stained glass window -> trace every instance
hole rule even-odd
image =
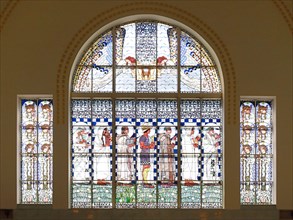
[[[241,175],[240,177],[241,185],[241,203],[246,205],[255,204],[260,205],[273,204],[273,155],[272,134],[273,130],[272,117],[272,101],[256,101],[246,100],[241,102],[240,109],[240,149],[241,167],[240,171]]]
[[[53,107],[52,100],[46,99],[21,99],[21,121],[20,125],[21,133],[21,141],[20,158],[21,162],[20,171],[20,187],[21,191],[20,196],[20,203],[25,204],[48,204],[52,203],[52,170],[53,144]]]
[[[84,53],[74,72],[71,99],[71,120],[72,126],[71,143],[71,207],[76,208],[217,208],[223,208],[222,194],[223,184],[222,166],[223,162],[222,101],[221,84],[218,69],[214,60],[202,42],[189,33],[169,24],[143,20],[115,27],[98,36]]]

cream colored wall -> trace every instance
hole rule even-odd
[[[118,1],[101,0],[97,1],[52,1],[17,1],[9,13],[3,9],[11,7],[7,1],[1,1],[1,19],[5,17],[5,22],[1,22],[0,56],[1,62],[1,161],[0,208],[15,208],[17,203],[16,197],[17,153],[17,95],[54,95],[55,110],[54,141],[54,208],[68,208],[68,158],[67,89],[70,70],[75,57],[82,45],[96,30],[110,22],[125,16],[136,14],[156,14],[173,18],[195,30],[211,45],[217,54],[222,65],[225,82],[225,136],[225,207],[229,209],[236,209],[240,208],[239,199],[239,131],[239,96],[265,96],[276,97],[276,108],[277,186],[277,198],[276,202],[279,209],[293,209],[293,166],[292,123],[292,32],[289,28],[292,23],[288,23],[285,18],[289,16],[290,12],[284,15],[285,7],[272,0],[260,1],[202,1],[158,1],[154,2]],[[290,11],[291,1],[286,1],[285,5]]]

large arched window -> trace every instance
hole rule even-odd
[[[99,34],[84,51],[73,72],[71,98],[71,124],[72,128],[71,141],[71,207],[76,208],[214,208],[223,208],[223,175],[222,89],[218,66],[202,41],[191,33],[171,24],[150,20],[139,20],[113,27]]]

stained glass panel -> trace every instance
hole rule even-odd
[[[91,190],[91,185],[89,185],[89,182],[81,182],[77,183],[73,182],[72,185],[72,208],[91,208],[91,201],[92,197]]]
[[[116,70],[116,88],[115,86],[116,92],[135,92],[136,90],[136,82],[135,84],[136,76],[136,71],[135,67],[131,67],[123,68],[118,67]]]
[[[122,183],[118,183],[116,187],[116,207],[119,208],[134,208],[135,206],[135,184],[126,182],[120,182]]]
[[[221,93],[221,86],[219,72],[211,55],[198,39],[178,27],[154,21],[141,20],[114,27],[97,38],[85,53],[74,74],[72,92],[94,93],[91,97],[106,95],[101,99],[72,99],[72,194],[72,207],[89,208],[168,208],[177,208],[180,199],[181,208],[222,208],[222,160],[223,156],[222,131],[222,104],[221,99],[198,98],[209,97],[211,93]],[[251,132],[251,139],[261,137],[260,133],[255,127]],[[149,93],[144,97],[140,93]],[[41,130],[45,134],[51,131]],[[115,121],[111,121],[114,113]]]
[[[221,91],[220,80],[218,76],[217,71],[214,67],[205,67],[201,68],[201,91],[204,92],[216,93]]]
[[[201,62],[202,66],[206,66],[204,67],[211,66],[216,66],[214,61],[208,50],[202,45],[201,46]]]
[[[152,65],[156,65],[157,49],[157,24],[152,22],[140,22],[136,24],[136,49],[137,61],[137,65],[143,65],[147,66]]]
[[[201,46],[199,42],[195,39],[185,32],[181,32],[181,52],[180,56],[181,60],[181,65],[187,66],[185,65],[192,66],[196,66],[199,64],[201,64]]]
[[[219,72],[212,57],[207,49],[193,36],[175,27],[162,23],[147,21],[140,21],[142,22],[131,23],[116,27],[101,35],[85,53],[75,71],[73,79],[73,92],[112,92],[113,76],[116,77],[115,84],[116,92],[141,92],[145,93],[156,92],[177,92],[177,85],[178,77],[180,77],[181,92],[188,93],[189,92],[197,93],[202,92],[221,93],[221,86]],[[179,57],[181,66],[180,75],[177,73],[178,57]],[[113,45],[113,39],[112,32],[115,36],[115,45]],[[113,56],[113,46],[115,49],[115,56]],[[177,55],[179,50],[180,56]],[[178,33],[181,33],[179,37]],[[180,50],[178,44],[180,44]],[[169,67],[175,67],[174,69]]]
[[[173,66],[177,64],[177,52],[176,54],[177,48],[177,35],[176,30],[172,27],[171,26],[160,23],[158,23],[157,28],[157,56],[157,65],[160,66]]]
[[[112,185],[106,184],[105,185],[93,184],[93,202],[92,207],[95,208],[111,208],[112,206]]]
[[[117,28],[116,33],[116,50],[117,56],[115,56],[116,62],[116,64],[121,65],[126,65],[130,66],[132,65],[136,65],[136,27],[135,23],[131,23]]]
[[[72,124],[75,125],[86,125],[90,126],[91,124],[91,104],[90,100],[72,100],[72,105],[71,103],[72,109],[71,107],[72,113]]]
[[[111,30],[110,32],[108,32],[101,37],[95,42],[94,43],[92,47],[92,60],[93,64],[98,65],[112,65],[113,43],[112,34]]]
[[[255,200],[256,185],[255,182],[241,182],[240,186],[240,190],[241,204],[247,205],[251,205],[255,204],[256,201]]]
[[[21,203],[26,204],[30,203],[39,204],[45,204],[52,203],[52,184],[53,138],[53,107],[52,100],[27,100],[23,99],[21,102],[21,144],[21,176],[20,180],[21,184]]]
[[[136,74],[137,74],[136,79],[137,79],[136,84],[136,88],[137,92],[143,92],[152,93],[156,92],[157,88],[157,79],[156,81],[157,76],[157,72],[155,68],[147,67],[143,68],[138,68]]]
[[[93,73],[93,86],[92,91],[95,92],[112,92],[112,88],[113,74],[112,67],[104,66],[100,66],[94,65],[94,67],[92,71]]]
[[[181,109],[181,178],[181,208],[217,208],[222,207],[222,141],[221,120],[222,116],[221,105],[221,100],[182,100],[180,105]]]
[[[157,71],[157,91],[160,92],[176,92],[177,90],[177,80],[178,82],[177,75],[177,69],[173,68],[158,68]]]
[[[189,183],[185,181],[185,182],[181,184],[181,208],[193,209],[196,208],[201,208],[201,183],[198,181]]]
[[[202,208],[218,208],[222,207],[222,188],[221,184],[218,183],[220,182],[205,182],[202,188],[202,200],[203,198],[202,204]]]
[[[158,208],[177,208],[178,204],[177,203],[177,193],[178,195],[177,189],[177,185],[168,185],[160,184],[158,187]]]
[[[272,187],[273,185],[270,181],[269,183],[265,182],[259,182],[256,189],[256,203],[259,204],[265,205],[272,204]]]
[[[92,68],[87,66],[78,66],[76,70],[75,76],[73,80],[73,91],[76,92],[91,92],[92,88]]]
[[[273,173],[273,159],[272,134],[273,130],[272,123],[272,101],[255,101],[245,100],[240,102],[240,148],[241,156],[240,154],[241,162],[240,170],[241,192],[241,204],[257,204],[261,205],[266,204],[272,204]]]
[[[138,181],[137,186],[137,208],[156,208],[157,206],[157,188],[156,181],[148,181],[148,185],[140,181]]]
[[[53,188],[53,184],[52,181],[40,181],[38,187],[38,191],[39,203],[42,204],[52,203]]]
[[[22,194],[21,198],[22,196],[21,202],[24,204],[33,204],[38,203],[37,193],[37,189],[38,185],[37,181],[22,181],[21,186]]]
[[[181,92],[200,92],[201,72],[200,67],[199,65],[195,65],[197,66],[183,67],[181,68],[180,75],[181,79],[180,83]]]

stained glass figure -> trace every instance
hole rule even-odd
[[[273,171],[273,161],[272,138],[273,127],[272,126],[272,101],[247,101],[241,101],[240,108],[240,155],[241,161],[240,159],[241,203],[244,204],[272,204]]]
[[[53,137],[53,107],[52,100],[29,100],[23,99],[21,102],[21,128],[22,126],[21,144],[21,203],[26,204],[48,204],[52,203],[52,177]]]
[[[134,157],[136,141],[135,122],[135,100],[116,100],[116,106],[115,104],[116,112],[116,151],[116,179],[119,195],[118,195],[116,191],[116,198],[120,199],[115,201],[122,204],[117,205],[123,209],[125,201],[130,201],[129,199],[121,197],[125,192],[132,191],[134,186],[133,183],[135,179],[135,157]],[[129,186],[129,190],[127,189]]]
[[[170,187],[174,189],[176,195],[177,186],[176,183],[177,183],[177,179],[176,175],[177,171],[177,144],[178,139],[177,130],[177,114],[178,116],[177,107],[177,102],[172,100],[159,100],[158,103],[158,126],[159,124],[157,139],[158,143],[157,144],[158,148],[157,153],[158,151],[158,166],[157,170],[158,174],[159,188]],[[163,203],[163,200],[159,202]]]
[[[140,20],[114,27],[101,34],[84,53],[75,70],[72,82],[72,96],[77,98],[72,98],[71,108],[72,112],[71,152],[72,198],[71,204],[73,208],[177,208],[179,203],[181,208],[222,208],[222,167],[223,159],[222,128],[222,100],[210,97],[220,97],[222,91],[219,70],[210,53],[200,40],[180,28],[165,23],[148,20]],[[254,153],[264,151],[262,144],[272,138],[261,126],[270,122],[267,115],[240,133],[246,141],[255,139],[259,140],[255,145],[260,149]],[[262,158],[253,157],[260,170],[255,176],[254,182],[259,178],[265,178],[270,183],[270,173],[263,169],[264,163],[271,163],[270,157],[266,156],[271,151],[271,145],[266,145],[267,149]],[[23,132],[27,137],[27,144],[31,144],[32,152],[37,149],[34,139],[39,130],[35,128],[36,121],[31,110],[27,130]],[[39,129],[42,136],[50,135],[52,131],[45,126]],[[259,198],[265,198],[260,187],[254,189]],[[261,115],[262,108],[260,103],[258,108]],[[253,127],[259,125],[259,130]],[[26,149],[24,143],[21,148]],[[44,165],[46,159],[42,158]]]
[[[72,191],[74,195],[72,197],[72,206],[76,208],[85,208],[89,207],[104,208],[112,208],[112,196],[109,196],[106,192],[112,192],[112,132],[112,104],[111,100],[103,99],[97,99],[89,100],[77,99],[72,101],[72,172]]]
[[[180,105],[181,109],[181,182],[181,208],[218,208],[222,206],[222,154],[221,121],[222,116],[220,100],[182,100]]]

